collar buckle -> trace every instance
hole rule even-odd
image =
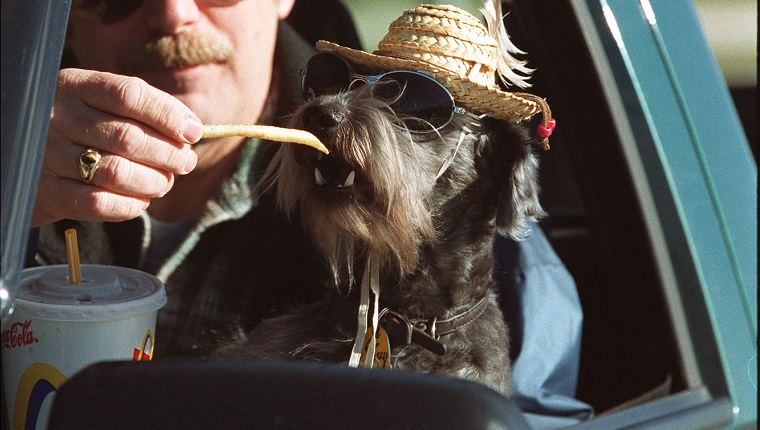
[[[389,335],[397,339],[403,339],[406,345],[414,343],[419,345],[438,355],[442,355],[446,353],[446,347],[435,334],[437,319],[427,320],[411,320],[404,315],[386,308],[382,313],[383,317],[381,318],[380,323],[385,329]]]

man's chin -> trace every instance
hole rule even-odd
[[[236,118],[236,109],[230,108],[235,102],[231,100],[221,92],[215,92],[209,93],[203,92],[188,92],[180,94],[173,95],[197,115],[203,124],[232,124],[245,122],[240,118]]]
[[[224,82],[215,67],[207,65],[201,65],[177,69],[145,70],[135,74],[149,84],[175,97],[196,113],[202,121],[211,123],[213,117],[219,115],[219,103],[225,100]]]
[[[141,70],[133,74],[140,77],[153,86],[166,92],[177,96],[181,94],[206,89],[211,86],[209,82],[218,82],[218,74],[217,70],[218,66],[213,64],[202,64],[198,65],[167,69],[153,69]]]

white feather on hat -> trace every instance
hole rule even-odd
[[[341,56],[358,69],[378,71],[404,70],[421,71],[431,75],[450,91],[458,105],[475,113],[488,115],[497,119],[513,122],[521,122],[530,118],[539,112],[543,112],[542,124],[539,128],[539,137],[530,143],[540,143],[548,150],[548,136],[555,126],[547,102],[533,94],[503,91],[497,83],[497,74],[509,84],[527,88],[527,76],[522,76],[514,71],[529,75],[532,70],[525,67],[525,61],[517,60],[511,53],[523,53],[511,43],[502,23],[500,2],[487,0],[483,12],[489,23],[490,30],[478,19],[468,12],[455,6],[426,4],[406,11],[390,25],[388,31],[374,52],[370,53],[345,47],[329,41],[317,41],[316,48],[320,51],[329,51]]]

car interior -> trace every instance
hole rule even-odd
[[[593,405],[598,414],[637,399],[642,401],[680,391],[685,388],[678,351],[647,232],[618,132],[615,127],[610,108],[605,104],[601,86],[579,23],[569,1],[536,0],[524,1],[515,0],[507,6],[513,12],[506,17],[506,25],[517,45],[531,54],[531,62],[537,70],[533,82],[536,93],[545,95],[561,125],[552,137],[552,148],[542,159],[542,201],[549,215],[541,224],[554,248],[575,279],[584,314],[584,324],[577,398]]]
[[[575,281],[584,315],[579,374],[576,397],[592,406],[600,416],[686,390],[690,385],[684,369],[685,357],[677,339],[652,243],[619,130],[615,126],[614,109],[606,103],[599,76],[578,15],[570,0],[509,0],[504,3],[503,11],[512,11],[504,18],[511,37],[519,47],[530,53],[530,66],[536,69],[531,91],[546,98],[559,125],[551,138],[551,150],[541,154],[542,203],[549,215],[539,224]],[[339,0],[299,0],[288,20],[307,40],[328,39],[349,47],[369,49],[361,46],[350,16]],[[397,391],[399,384],[419,382],[402,375],[383,381],[363,379],[367,385],[348,388],[342,393],[332,392],[344,407],[360,409],[360,394],[372,389],[379,400],[400,410],[418,401],[411,410],[429,409],[438,412],[441,419],[455,419],[439,401],[425,398],[424,390],[408,398],[409,392]],[[463,402],[462,414],[479,414],[493,403],[488,394],[469,388],[465,392],[489,405],[466,404],[464,397],[451,394],[447,402]],[[321,389],[337,390],[344,375],[337,371],[325,370],[309,386],[312,393]],[[222,380],[214,379],[218,374],[203,375],[206,369],[197,369],[203,390],[211,393],[225,383],[248,378],[232,372]],[[67,400],[75,403],[105,379],[114,375],[96,370]],[[304,410],[317,416],[337,414],[338,407],[326,398],[319,398]],[[60,417],[59,425],[83,418],[89,409],[82,407],[80,416]],[[139,373],[127,373],[130,378],[155,377],[150,369],[138,369]],[[296,390],[293,398],[308,405],[309,392]],[[133,398],[139,390],[151,390],[151,385],[138,383],[128,391]],[[645,127],[642,115],[628,118],[633,126]],[[188,410],[212,406],[198,401],[189,403]],[[495,413],[493,420],[507,422],[516,418]],[[290,370],[264,366],[285,378]],[[609,58],[612,67],[622,67],[622,58]],[[261,404],[274,404],[278,399],[260,398]],[[171,372],[169,368],[158,365],[157,372]],[[423,429],[423,421],[436,413],[416,420]],[[705,344],[699,348],[717,350],[713,345]],[[244,371],[258,373],[260,367]],[[495,409],[515,406],[493,405]],[[268,413],[267,417],[277,420],[277,416]],[[237,392],[241,397],[252,393]],[[510,428],[521,428],[519,422]]]

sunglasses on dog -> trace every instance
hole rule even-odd
[[[397,115],[411,119],[404,122],[409,130],[415,132],[431,132],[439,130],[449,124],[456,113],[469,114],[466,110],[455,105],[453,96],[443,85],[428,75],[419,72],[404,70],[393,71],[371,76],[356,74],[344,59],[332,53],[323,52],[312,56],[302,71],[301,92],[306,101],[325,95],[332,95],[352,89],[358,83],[369,84],[372,96],[388,102],[390,107]]]
[[[114,24],[122,21],[130,16],[143,4],[144,0],[74,0],[72,3],[72,9],[85,18],[102,24]],[[201,3],[213,6],[229,6],[239,2],[242,0],[197,0]]]

